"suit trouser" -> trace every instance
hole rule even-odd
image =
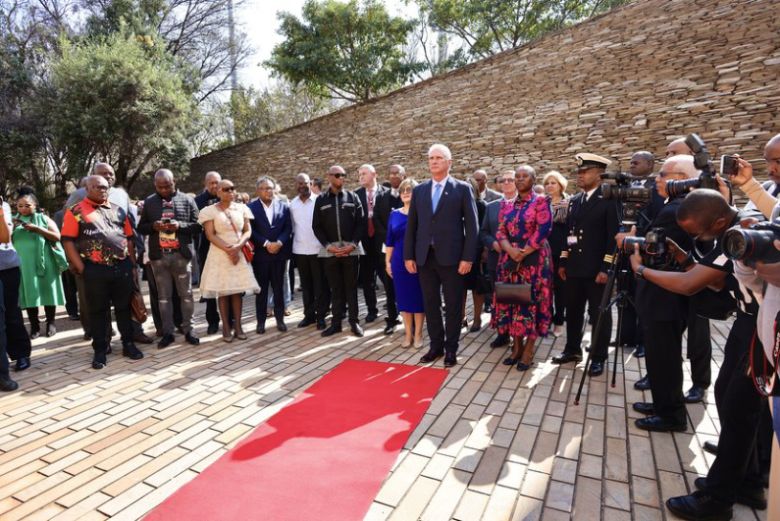
[[[21,280],[21,272],[19,268],[0,270],[0,281],[3,285],[3,295],[5,330],[7,345],[7,355],[13,360],[23,357],[31,357],[31,344],[28,332],[24,325],[22,312],[19,306],[19,291]]]
[[[750,345],[756,330],[756,317],[738,311],[724,348],[724,359],[715,386],[715,396],[721,427],[717,456],[707,475],[707,488],[717,494],[723,500],[733,503],[735,494],[742,486],[755,490],[763,486],[756,443],[762,413],[767,401],[756,392],[751,377],[747,375]]]
[[[328,303],[324,293],[325,280],[322,260],[315,254],[313,255],[295,255],[295,264],[297,268],[302,288],[303,297],[304,318],[310,320],[325,320]]]
[[[181,317],[180,323],[182,330],[187,335],[192,329],[192,320],[194,309],[191,282],[191,261],[178,252],[170,253],[163,253],[161,258],[150,261],[158,295],[159,312],[162,322],[162,334],[167,335],[172,335],[174,331],[175,317],[175,306],[174,301],[179,301]]]
[[[78,290],[79,306],[81,308],[80,319],[84,333],[94,338],[94,333],[91,328],[91,313],[89,308],[91,303],[89,299],[89,295],[86,290],[86,286],[83,274],[75,276]],[[131,319],[131,327],[133,334],[143,334],[143,325]],[[109,306],[107,314],[102,320],[110,326],[111,320],[110,307]],[[111,328],[106,329],[107,335],[106,341],[110,343],[111,333]]]
[[[559,259],[553,259],[554,272],[553,285],[553,303],[554,307],[553,322],[554,325],[562,325],[565,323],[566,315],[566,298],[565,281],[558,276]],[[493,278],[490,280],[495,280],[493,272]]]
[[[65,304],[66,311],[69,316],[75,316],[79,314],[78,291],[75,277],[70,270],[65,270],[61,275],[66,303]]]
[[[163,329],[162,320],[160,312],[157,284],[154,275],[151,264],[145,264],[144,269],[149,290],[151,314],[155,327],[158,332],[162,333]],[[181,304],[175,284],[172,288],[173,321],[175,327],[181,327],[182,321],[182,317]]]
[[[682,389],[683,381],[682,358],[682,336],[685,325],[685,316],[677,319],[661,321],[643,321],[647,371],[650,381],[655,414],[676,423],[682,423],[686,421],[686,409]]]
[[[690,360],[692,381],[693,385],[705,389],[709,387],[711,383],[711,371],[712,345],[710,333],[710,325],[709,320],[696,315],[692,306],[689,307],[687,326],[687,351],[686,356]]]
[[[464,277],[458,273],[458,265],[448,266],[441,265],[437,262],[433,248],[430,248],[425,264],[418,266],[418,270],[428,331],[430,339],[430,351],[437,353],[445,352],[453,355],[457,353],[463,313]],[[441,308],[441,296],[442,292],[444,297],[444,303],[446,307],[446,315],[443,323]]]
[[[358,323],[358,300],[357,296],[358,256],[349,256],[345,257],[323,257],[324,269],[331,292],[332,300],[332,324],[340,325],[344,317],[345,303],[348,308],[349,323]]]
[[[113,266],[108,266],[85,262],[85,267],[83,275],[85,295],[89,303],[89,322],[91,330],[93,350],[97,354],[105,354],[109,344],[110,332],[110,311],[113,304],[118,327],[123,345],[133,342],[133,326],[131,322],[130,300],[133,289],[131,262],[126,259]]]
[[[256,317],[258,325],[265,324],[268,302],[269,284],[273,291],[274,315],[278,323],[284,320],[284,307],[285,307],[283,286],[286,263],[285,259],[275,260],[259,260],[256,256],[251,263],[255,278],[260,288],[260,293],[255,296],[255,301]]]
[[[569,354],[582,355],[582,331],[584,323],[584,316],[587,304],[591,322],[595,326],[602,297],[606,284],[596,284],[594,277],[566,277],[567,342],[563,352]],[[591,357],[593,361],[604,361],[607,355],[612,323],[611,312],[607,309],[602,318],[602,325],[598,338],[593,338],[591,344]]]
[[[368,313],[371,314],[378,314],[375,279],[377,275],[384,286],[386,297],[388,320],[393,321],[397,320],[398,314],[395,299],[395,292],[392,280],[386,273],[385,268],[385,257],[381,250],[377,249],[370,245],[367,249],[366,254],[360,257],[359,283],[362,285]]]
[[[0,377],[6,378],[10,378],[9,366],[9,362],[7,354],[8,343],[6,333],[5,311],[6,311],[4,299],[4,288],[2,280],[0,278]]]

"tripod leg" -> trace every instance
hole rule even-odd
[[[618,313],[618,320],[616,329],[616,333],[618,340],[615,347],[611,383],[611,387],[616,388],[616,382],[618,354],[621,350],[621,345],[620,340],[622,332],[622,312],[626,304],[624,297],[622,295],[618,295],[617,299]]]

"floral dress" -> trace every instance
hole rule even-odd
[[[516,199],[513,204],[502,205],[498,218],[499,226],[496,235],[497,241],[508,240],[513,247],[523,248],[527,245],[537,249],[538,254],[528,258],[537,260],[529,265],[520,265],[511,259],[505,251],[500,254],[497,269],[497,282],[531,283],[531,303],[524,305],[500,304],[494,301],[495,312],[490,324],[501,334],[508,334],[514,337],[530,337],[546,336],[552,319],[552,281],[553,277],[551,251],[547,240],[552,230],[552,215],[548,199],[532,192],[521,199]]]

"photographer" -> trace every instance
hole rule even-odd
[[[697,189],[687,196],[678,207],[677,222],[690,236],[706,241],[714,241],[714,248],[696,260],[669,240],[670,254],[688,271],[675,273],[664,272],[644,267],[638,253],[631,257],[632,269],[642,272],[645,279],[669,291],[688,296],[695,295],[709,287],[722,288],[736,298],[737,314],[724,348],[725,355],[715,387],[716,404],[721,424],[720,440],[716,458],[706,478],[698,478],[694,483],[699,490],[690,495],[671,498],[667,503],[670,510],[683,519],[717,518],[730,516],[733,502],[737,502],[758,509],[767,508],[756,446],[756,440],[764,401],[756,391],[747,372],[751,339],[755,335],[758,310],[758,298],[751,290],[739,284],[732,274],[734,270],[732,261],[723,254],[724,236],[728,229],[738,224],[744,216],[730,206],[719,192],[706,189]],[[706,300],[712,300],[713,294],[707,293]]]
[[[765,217],[769,218],[777,202],[778,189],[780,180],[780,134],[777,134],[767,142],[764,148],[764,158],[767,164],[767,172],[771,180],[762,185],[754,178],[752,165],[746,160],[736,155],[738,166],[736,175],[728,176],[733,186],[739,187],[748,197],[753,206],[759,210]]]
[[[638,428],[651,431],[685,431],[687,427],[685,405],[682,389],[683,378],[681,361],[682,351],[682,335],[685,328],[688,305],[686,299],[643,278],[646,266],[639,266],[635,271],[638,280],[636,305],[642,320],[646,350],[647,369],[654,403],[637,402],[633,405],[636,411],[648,414],[647,418],[638,419],[635,423]],[[676,212],[682,201],[682,197],[670,198],[650,224],[650,229],[657,235],[669,238],[686,250],[692,249],[692,240],[676,222]],[[663,198],[669,197],[666,187],[668,181],[697,178],[699,174],[691,156],[673,156],[665,161],[656,181],[656,189]],[[650,255],[657,271],[669,271],[675,269],[660,255]],[[655,246],[663,248],[663,244]]]

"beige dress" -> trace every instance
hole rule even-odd
[[[233,264],[227,253],[212,244],[209,249],[200,282],[200,293],[203,298],[215,298],[248,292],[259,293],[260,289],[254,276],[251,266],[241,254],[238,264]],[[254,217],[246,205],[233,202],[227,210],[223,211],[218,203],[204,208],[199,214],[198,221],[201,225],[208,221],[213,221],[216,235],[228,244],[235,244],[238,240],[246,220]],[[232,227],[226,213],[229,215],[238,233]]]

